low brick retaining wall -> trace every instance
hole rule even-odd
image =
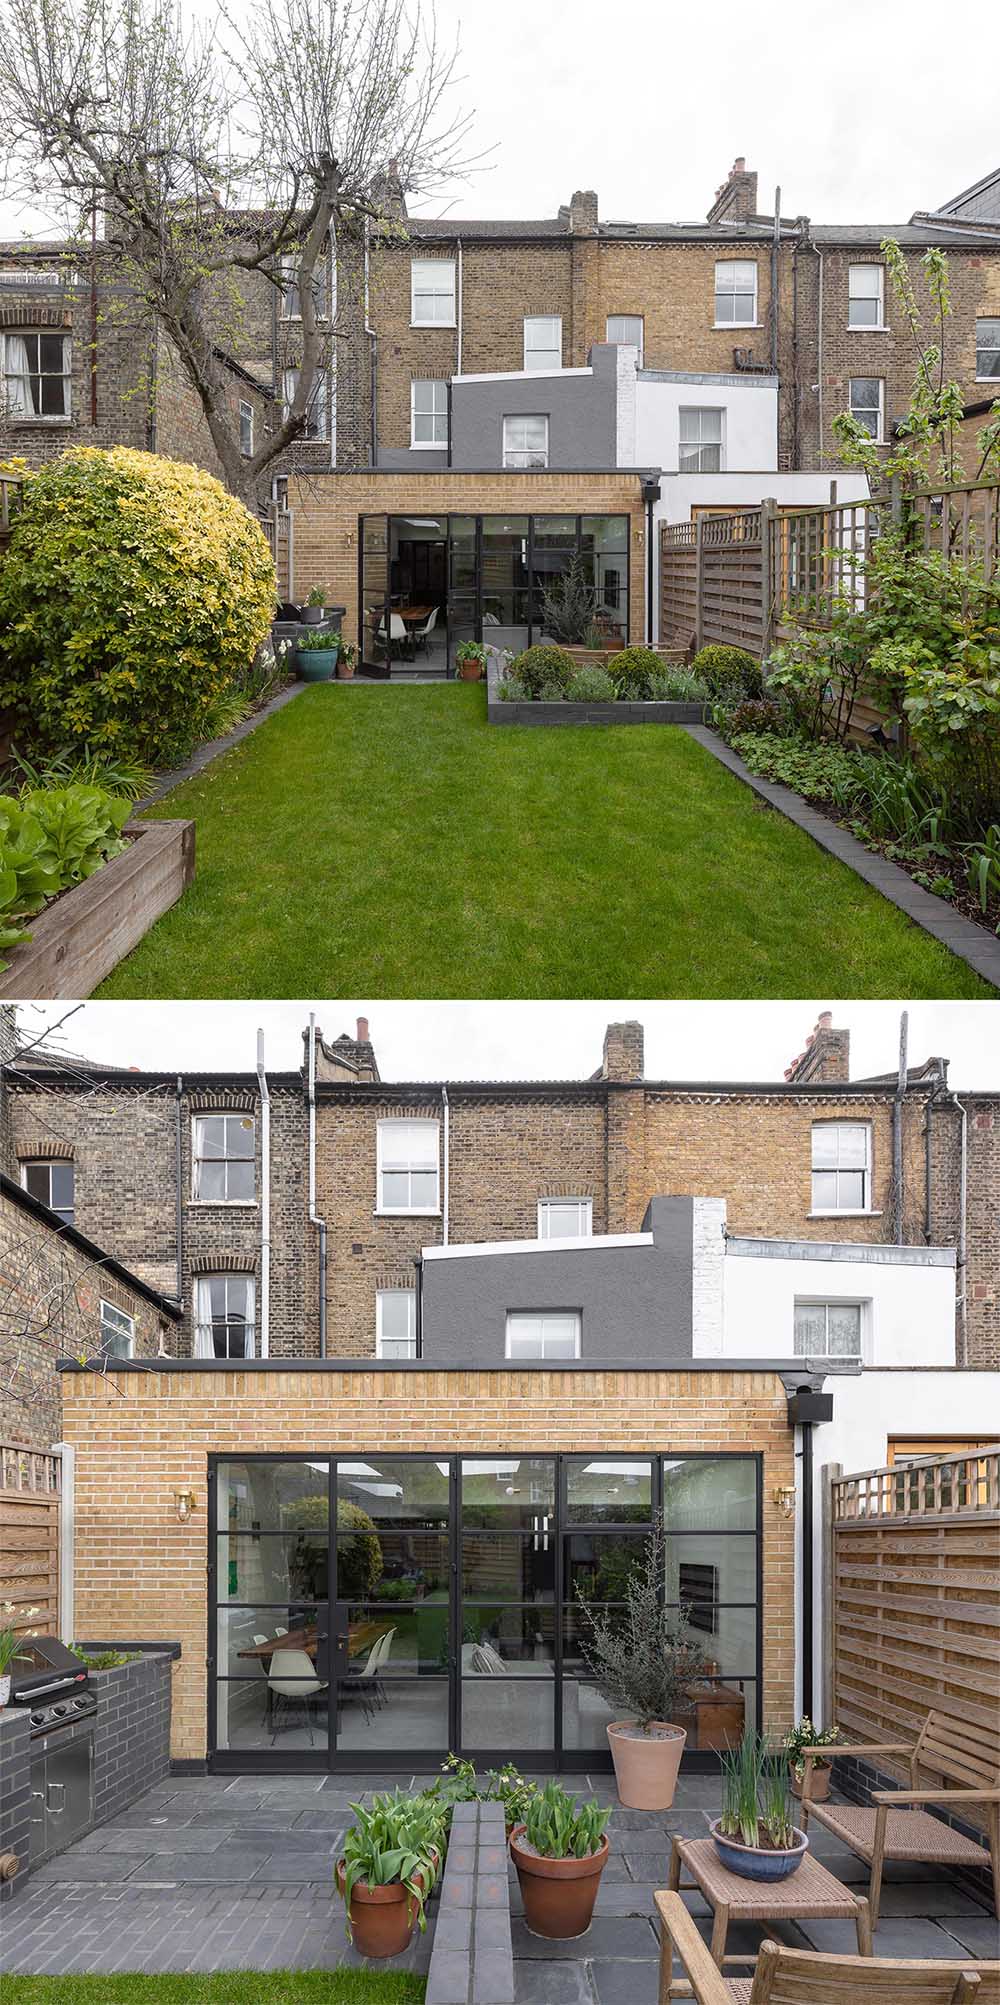
[[[177,1652],[167,1648],[148,1652],[133,1663],[90,1674],[90,1685],[99,1703],[93,1727],[94,1828],[121,1814],[142,1794],[169,1773],[171,1697],[171,1664]],[[16,1877],[0,1884],[0,1893],[14,1894],[28,1877],[31,1818],[30,1766],[32,1746],[27,1709],[16,1705],[0,1711],[0,1854],[13,1853],[19,1861]],[[60,1730],[58,1745],[90,1737],[90,1721]]]
[[[429,1965],[425,2005],[513,2005],[514,1987],[507,1852],[503,1805],[498,1802],[464,1802],[455,1806]]]
[[[525,724],[531,726],[586,724],[621,725],[643,724],[701,725],[707,720],[707,706],[704,702],[685,700],[594,702],[553,701],[503,701],[498,693],[503,679],[500,661],[492,651],[487,650],[487,714],[489,724]]]

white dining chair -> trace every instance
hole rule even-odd
[[[297,1704],[305,1705],[310,1747],[314,1744],[310,1709],[312,1701],[322,1692],[327,1691],[327,1681],[320,1679],[307,1652],[301,1649],[279,1648],[272,1653],[268,1675],[268,1689],[272,1706],[272,1747],[279,1728],[282,1708],[289,1710]]]
[[[361,1703],[365,1719],[369,1719],[372,1709],[372,1702],[376,1697],[376,1674],[383,1638],[379,1637],[371,1648],[363,1668],[359,1670],[349,1670],[345,1677],[339,1679],[338,1694],[340,1698],[358,1697]]]
[[[376,1642],[372,1671],[376,1701],[384,1706],[387,1702],[384,1686],[381,1681],[382,1670],[389,1657],[397,1628],[392,1627]]]
[[[412,637],[415,647],[422,647],[426,650],[429,637],[436,627],[439,611],[438,607],[434,606],[431,610],[427,619],[423,624],[416,627],[413,631]]]

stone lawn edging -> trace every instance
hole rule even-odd
[[[848,831],[826,817],[791,789],[753,773],[739,756],[713,729],[701,724],[687,724],[687,734],[761,798],[813,838],[816,843],[842,862],[995,988],[1000,989],[1000,938],[995,938],[921,886],[896,864],[868,849]]]
[[[195,750],[187,761],[159,777],[149,792],[134,804],[132,814],[137,815],[155,805],[178,786],[201,773],[208,765],[243,741],[274,714],[311,685],[303,681],[296,681],[287,685],[266,703],[222,737],[207,741]]]
[[[471,1800],[455,1804],[431,1949],[425,2005],[514,2005],[514,1977],[507,1850],[502,1802]]]

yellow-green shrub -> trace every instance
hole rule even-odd
[[[30,479],[0,574],[0,703],[17,709],[32,740],[41,746],[78,744],[162,764],[184,756],[210,729],[213,712],[263,640],[274,612],[275,578],[267,541],[249,512],[210,475],[197,468],[124,447],[71,449]]]

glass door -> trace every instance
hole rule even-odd
[[[365,672],[389,678],[391,657],[390,636],[389,521],[388,515],[367,515],[360,518],[360,617],[359,621],[361,666]]]

